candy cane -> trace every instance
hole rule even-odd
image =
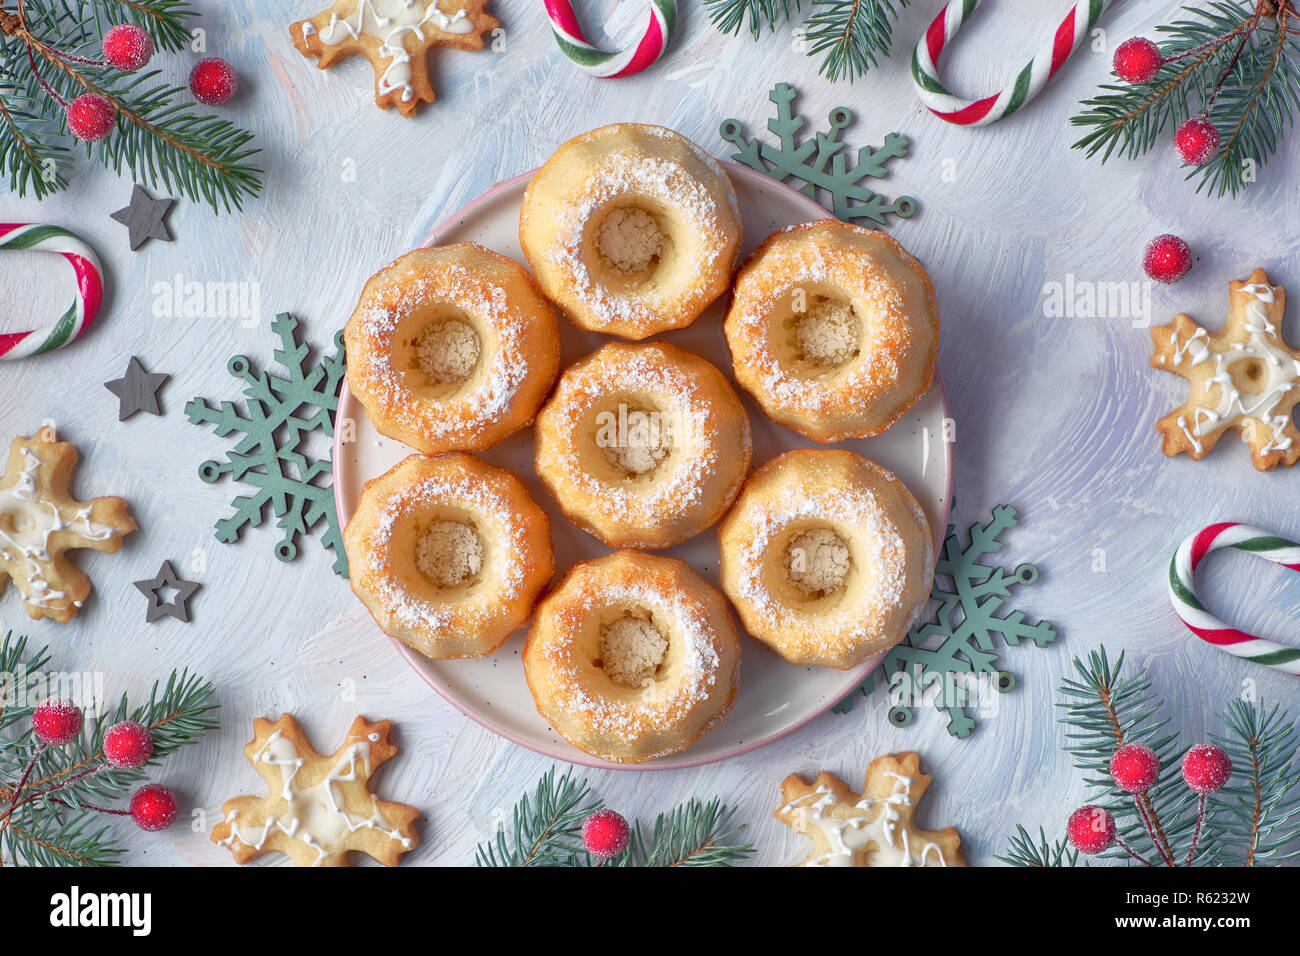
[[[677,16],[676,0],[651,0],[647,25],[636,47],[627,51],[608,52],[600,50],[587,41],[580,28],[569,0],[543,0],[553,32],[562,52],[582,70],[590,75],[603,78],[629,76],[644,70],[662,55],[674,32]]]
[[[62,254],[72,266],[76,280],[76,298],[60,318],[50,325],[35,330],[0,333],[0,360],[21,358],[45,353],[59,348],[78,338],[94,320],[99,310],[103,295],[102,271],[98,259],[89,247],[75,235],[59,227],[37,224],[0,224],[0,250],[36,250]]]
[[[1224,652],[1300,677],[1300,648],[1286,646],[1248,634],[1230,627],[1210,614],[1200,602],[1194,590],[1194,572],[1206,555],[1221,548],[1234,548],[1266,559],[1295,571],[1300,571],[1300,545],[1252,526],[1236,523],[1222,523],[1209,526],[1190,536],[1180,545],[1171,563],[1169,574],[1169,592],[1175,611],[1193,633]]]
[[[1080,0],[1058,27],[1051,42],[1022,69],[1011,86],[993,95],[973,101],[954,96],[939,79],[937,64],[944,49],[982,0],[951,0],[934,20],[915,49],[912,64],[912,77],[917,94],[925,106],[942,119],[958,125],[975,126],[989,125],[1016,111],[1043,89],[1074,52],[1113,0]]]

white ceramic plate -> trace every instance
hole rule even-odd
[[[860,684],[878,662],[878,657],[850,671],[792,666],[754,639],[743,636],[741,680],[735,707],[726,720],[684,752],[635,767],[607,763],[570,747],[539,715],[525,681],[521,658],[525,629],[519,629],[492,658],[435,662],[394,639],[393,644],[420,676],[453,705],[480,724],[522,746],[569,763],[625,769],[671,769],[717,761],[756,749],[794,730],[826,711]],[[841,443],[890,469],[905,482],[926,511],[938,552],[946,526],[951,498],[951,446],[942,439],[949,405],[937,374],[934,385],[908,415],[881,437]],[[412,452],[408,446],[377,433],[344,383],[340,396],[339,417],[356,421],[356,442],[335,441],[334,486],[340,521],[350,521],[363,486]],[[519,208],[531,172],[494,187],[441,224],[423,245],[474,241],[524,263],[518,239]],[[829,215],[815,201],[748,168],[727,163],[744,215],[744,256],[774,230]],[[518,474],[551,517],[558,580],[570,564],[607,554],[610,549],[566,521],[535,474],[531,431],[523,431],[481,457]],[[715,304],[690,328],[661,336],[702,356],[729,374],[730,362],[722,332],[723,304]],[[754,435],[754,467],[794,447],[821,447],[770,421],[745,397]],[[663,553],[683,559],[716,587],[718,559],[717,535],[711,530]],[[606,338],[579,330],[561,319],[564,366],[597,348]]]

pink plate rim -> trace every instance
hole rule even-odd
[[[390,641],[415,672],[440,696],[464,715],[495,734],[519,746],[555,760],[596,769],[636,771],[678,770],[714,763],[748,754],[794,733],[830,710],[838,701],[832,700],[791,725],[771,734],[719,753],[692,757],[690,751],[642,764],[618,764],[580,753],[567,753],[517,735],[483,715],[449,688],[434,681],[421,666],[423,656],[396,638],[388,637]],[[425,248],[436,244],[438,234],[506,190],[534,175],[534,169],[496,184],[442,220],[417,247]],[[787,185],[734,162],[719,160],[731,176],[761,177],[761,186],[785,189],[810,210],[810,218],[829,218],[831,214],[814,200]],[[951,512],[953,481],[953,443],[943,441],[946,476],[942,513],[938,526],[939,546],[944,539]],[[342,429],[336,428],[333,442],[332,479],[336,513],[341,515],[346,511],[340,496],[340,463],[343,458]],[[882,654],[851,673],[851,687],[859,686],[879,663]],[[936,366],[933,382],[939,389],[945,414],[951,415],[951,405],[941,374]],[[342,381],[338,397],[339,412],[351,398],[346,377]]]

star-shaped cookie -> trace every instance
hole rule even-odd
[[[917,805],[928,789],[932,778],[920,770],[920,757],[914,751],[878,757],[868,767],[862,795],[854,792],[839,777],[823,772],[811,783],[798,775],[791,775],[781,783],[782,805],[775,813],[776,818],[813,840],[812,853],[800,866],[965,866],[958,833],[952,826],[940,831],[921,830],[914,822]]]
[[[210,835],[214,843],[230,848],[237,863],[245,863],[272,851],[287,854],[296,866],[346,866],[351,851],[363,852],[389,867],[420,842],[412,823],[419,814],[417,808],[378,799],[370,791],[371,777],[379,767],[399,751],[388,739],[391,724],[387,721],[371,723],[361,716],[356,717],[342,746],[332,754],[318,754],[294,718],[284,714],[276,722],[257,718],[253,738],[243,752],[270,788],[268,797],[242,796],[227,801],[222,807],[224,819]]]
[[[318,58],[318,67],[324,69],[356,53],[369,60],[375,72],[375,100],[384,110],[395,106],[404,117],[413,115],[421,103],[433,103],[437,97],[429,75],[429,54],[434,47],[445,47],[466,50],[481,50],[485,44],[481,35],[497,28],[500,22],[486,12],[487,0],[339,0],[309,19],[292,23],[289,30],[294,46],[305,55]]]
[[[1280,336],[1286,301],[1285,288],[1271,284],[1264,269],[1256,269],[1246,281],[1231,281],[1228,318],[1221,332],[1212,334],[1182,313],[1171,324],[1150,329],[1154,352],[1149,364],[1187,379],[1191,393],[1183,405],[1157,422],[1165,454],[1171,457],[1184,452],[1195,461],[1205,457],[1227,430],[1236,430],[1250,447],[1254,467],[1261,471],[1293,466],[1300,458],[1300,434],[1292,418],[1292,410],[1300,399],[1300,351],[1289,346]]]
[[[84,503],[70,495],[69,484],[78,456],[72,444],[58,441],[53,429],[45,426],[32,438],[18,437],[12,442],[5,472],[0,478],[0,595],[11,578],[23,597],[25,608],[32,619],[48,618],[65,624],[77,614],[91,589],[90,579],[67,558],[65,551],[81,547],[111,553],[118,551],[125,536],[138,528],[120,497],[100,497]]]

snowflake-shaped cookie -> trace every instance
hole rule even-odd
[[[75,617],[92,588],[88,577],[67,559],[65,552],[75,548],[89,548],[110,553],[118,551],[124,536],[137,529],[121,497],[99,497],[83,503],[69,493],[70,479],[78,457],[72,444],[58,441],[53,429],[45,426],[32,438],[18,437],[12,442],[6,469],[0,480],[0,594],[11,578],[23,596],[25,607],[31,619],[49,618],[63,624]]]
[[[1272,470],[1280,464],[1291,468],[1300,458],[1300,434],[1292,419],[1292,410],[1300,399],[1300,353],[1280,337],[1286,302],[1285,288],[1271,284],[1264,269],[1255,269],[1247,281],[1231,281],[1229,315],[1222,331],[1213,335],[1183,313],[1171,324],[1150,329],[1154,349],[1151,365],[1187,379],[1191,395],[1183,405],[1156,424],[1163,437],[1163,452],[1171,457],[1185,451],[1193,460],[1203,459],[1227,430],[1236,430],[1250,447],[1254,467],[1261,471]]]
[[[268,784],[270,794],[265,797],[240,796],[223,804],[224,819],[211,833],[213,842],[230,848],[237,863],[246,863],[268,852],[286,853],[296,866],[346,866],[350,851],[364,852],[385,865],[392,866],[420,841],[412,823],[420,813],[416,808],[379,799],[370,792],[370,779],[378,768],[399,751],[388,739],[390,722],[369,723],[363,716],[356,717],[341,748],[330,755],[318,754],[292,715],[282,715],[278,721],[256,719],[253,739],[245,748],[245,756]]]
[[[919,829],[914,822],[916,807],[928,789],[932,778],[920,770],[920,757],[915,751],[878,757],[869,765],[862,794],[856,793],[836,776],[823,772],[811,783],[798,775],[790,775],[781,784],[783,805],[775,812],[776,818],[813,840],[813,852],[800,866],[965,866],[958,833],[952,826],[936,832]]]
[[[302,54],[317,58],[321,70],[357,53],[369,60],[375,72],[375,95],[377,106],[386,109],[396,106],[403,116],[412,116],[420,104],[435,102],[436,96],[429,74],[428,57],[435,46],[475,51],[484,48],[483,34],[495,30],[500,22],[486,12],[487,0],[340,0],[311,18],[290,25],[292,43]]]

